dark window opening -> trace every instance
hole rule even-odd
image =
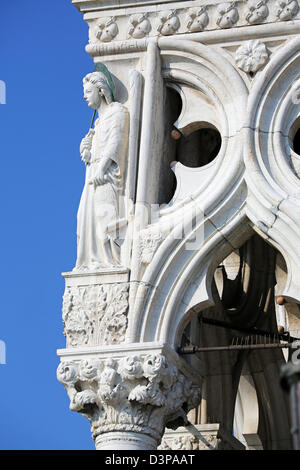
[[[201,128],[187,136],[183,136],[178,141],[177,145],[176,160],[188,167],[195,168],[206,165],[212,162],[218,154],[220,150],[222,141],[221,136],[217,129],[211,128]]]
[[[293,148],[294,152],[298,155],[300,155],[300,127],[296,132],[293,139]]]

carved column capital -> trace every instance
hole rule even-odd
[[[65,387],[70,398],[70,409],[81,413],[90,420],[94,440],[99,442],[105,433],[118,433],[122,432],[148,436],[158,445],[160,441],[166,426],[174,428],[186,421],[186,412],[198,405],[200,398],[200,391],[199,386],[193,384],[191,380],[182,374],[174,363],[160,353],[153,353],[149,354],[132,354],[117,359],[113,358],[74,360],[62,361],[57,370],[57,378]]]

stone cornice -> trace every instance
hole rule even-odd
[[[117,2],[98,2],[87,0],[73,0],[74,5],[79,8],[89,26],[89,42],[85,50],[93,57],[129,52],[138,52],[146,50],[148,39],[169,36],[187,39],[207,44],[221,44],[255,38],[272,38],[283,39],[292,34],[299,34],[300,28],[300,11],[299,0],[285,0],[281,2],[277,0],[239,0],[235,2],[209,1],[202,0],[145,2],[139,1],[133,3],[127,0]]]
[[[145,0],[146,1],[141,0],[137,2],[128,0],[120,0],[117,2],[114,0],[104,0],[100,1],[90,0],[72,0],[72,2],[77,9],[83,13],[99,11],[110,9],[123,8],[135,7],[139,6],[142,7],[146,7],[152,5],[158,5],[172,3],[183,3],[182,0]],[[204,0],[201,0],[196,3],[199,4],[205,4]],[[195,3],[193,0],[188,3]],[[212,3],[218,3],[217,1]]]
[[[300,33],[300,20],[295,21],[251,26],[247,26],[240,28],[233,28],[229,30],[211,31],[204,31],[200,33],[184,34],[175,36],[179,39],[187,39],[204,44],[219,44],[221,45],[230,44],[254,38],[264,38],[265,42],[276,40],[282,40],[294,35]],[[93,57],[99,57],[113,55],[117,54],[134,53],[146,51],[148,43],[150,38],[143,38],[143,39],[120,41],[116,41],[108,43],[102,43],[88,44],[86,47],[86,52]]]

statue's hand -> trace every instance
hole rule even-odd
[[[83,157],[84,151],[86,150],[90,152],[92,147],[93,135],[94,137],[95,131],[92,129],[90,129],[88,133],[82,140],[80,146],[80,152],[82,160],[85,161]]]
[[[89,181],[89,184],[93,184],[96,186],[98,186],[106,183],[107,181],[107,177],[106,172],[110,165],[111,165],[112,161],[111,159],[107,159],[100,162],[97,172],[97,174],[94,178]]]
[[[84,148],[81,154],[81,158],[83,162],[87,164],[87,162],[88,164],[91,158],[91,154],[90,150],[89,150],[86,148]]]
[[[106,183],[107,181],[107,177],[105,174],[105,170],[103,166],[101,165],[97,173],[97,175],[92,181],[92,183],[96,186],[98,186]]]

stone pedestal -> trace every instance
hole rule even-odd
[[[124,342],[127,324],[129,279],[129,271],[125,268],[111,268],[98,272],[81,273],[75,272],[62,273],[65,279],[66,285],[63,301],[63,311],[64,333],[66,337],[66,346],[73,348],[89,346],[117,344]]]

